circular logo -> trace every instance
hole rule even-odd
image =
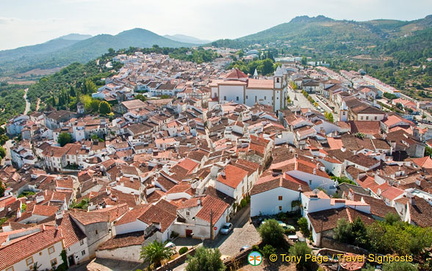
[[[257,266],[261,264],[263,260],[263,257],[261,253],[256,251],[253,251],[248,254],[248,263],[253,266]]]

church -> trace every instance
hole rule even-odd
[[[273,79],[262,79],[250,78],[244,73],[238,69],[234,69],[222,80],[217,80],[210,83],[211,95],[212,100],[220,103],[229,102],[234,102],[244,104],[250,106],[254,106],[256,103],[265,105],[272,106],[274,111],[280,110],[286,108],[287,86],[287,81],[283,73],[282,68],[278,67],[274,74]]]

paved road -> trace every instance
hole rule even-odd
[[[247,206],[238,212],[231,222],[234,226],[233,231],[228,235],[223,235],[219,234],[214,241],[204,240],[204,247],[215,248],[219,248],[222,255],[232,256],[238,253],[241,247],[246,245],[251,246],[255,244],[260,241],[260,237],[258,233],[253,224],[249,222],[250,206]],[[180,271],[185,270],[187,264],[183,264],[173,269],[176,271]]]
[[[308,108],[316,110],[316,109],[307,99],[301,92],[297,92],[294,90],[288,89],[288,94],[290,98],[294,105],[295,106],[302,108]]]
[[[23,91],[25,91],[25,93],[23,97],[26,103],[26,106],[23,114],[26,115],[27,115],[27,114],[30,110],[31,103],[27,100],[27,96],[28,88],[27,88]]]
[[[239,251],[241,247],[246,246],[251,246],[255,244],[261,240],[259,234],[254,226],[250,221],[249,217],[250,213],[250,205],[241,210],[239,215],[233,223],[234,227],[233,231],[227,236],[222,236],[221,240],[216,244],[216,247],[219,247],[222,255],[226,255],[231,256],[236,255]]]

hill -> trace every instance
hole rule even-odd
[[[293,19],[289,23],[284,23],[260,32],[233,40],[219,40],[212,43],[212,45],[240,48],[256,44],[266,44],[289,47],[291,51],[298,50],[300,53],[306,51],[328,55],[336,54],[355,55],[370,53],[371,48],[377,47],[384,43],[405,37],[409,37],[432,26],[432,16],[427,16],[426,18],[413,21],[381,20],[375,20],[362,22],[343,20],[335,20],[321,15],[316,17],[300,16]]]
[[[111,48],[115,50],[132,47],[138,47],[147,48],[156,45],[163,47],[190,47],[191,44],[174,41],[156,34],[148,30],[136,28],[131,30],[124,31],[116,35],[101,34],[90,38],[82,39],[76,35],[72,35],[52,40],[42,44],[14,49],[12,50],[0,51],[0,75],[5,76],[28,71],[37,68],[46,69],[65,66],[71,63],[76,62],[84,63],[105,53]]]

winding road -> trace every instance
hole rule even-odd
[[[28,88],[27,88],[23,91],[25,91],[25,93],[23,97],[26,103],[26,106],[23,114],[26,115],[27,115],[30,110],[31,103],[27,100],[27,96]]]

